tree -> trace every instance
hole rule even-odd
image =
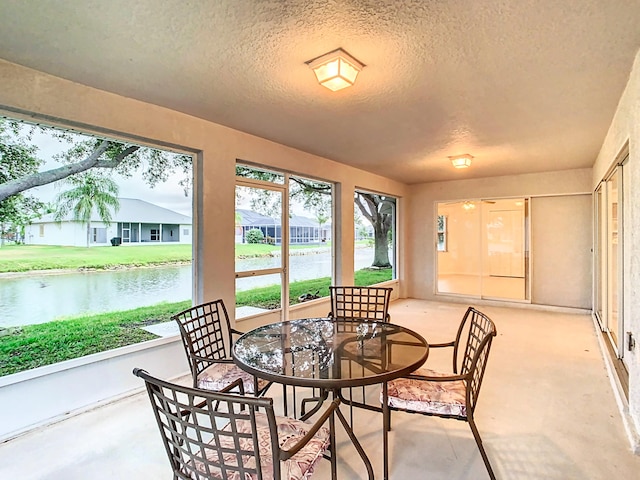
[[[31,159],[24,164],[24,168],[14,169],[20,162],[11,161],[10,175],[3,175],[5,169],[4,160],[0,174],[0,203],[8,198],[35,187],[52,183],[95,168],[109,169],[125,177],[130,177],[136,170],[141,170],[143,179],[152,187],[161,182],[166,181],[171,173],[180,169],[184,175],[180,183],[187,193],[191,184],[192,157],[186,155],[176,154],[155,149],[109,139],[97,138],[56,129],[52,127],[35,126],[16,121],[0,120],[0,134],[6,132],[0,138],[1,148],[8,148],[17,143],[28,149]],[[27,144],[35,130],[43,131],[62,142],[69,143],[69,149],[55,158],[63,166],[45,171],[38,170],[45,162],[35,157],[36,147]]]
[[[110,177],[98,172],[84,172],[67,178],[65,181],[74,188],[60,193],[56,198],[57,210],[55,217],[59,222],[71,212],[74,220],[86,224],[87,248],[90,244],[91,218],[94,209],[101,219],[107,226],[112,222],[112,208],[115,212],[119,208],[118,193],[119,187]]]
[[[391,267],[388,251],[389,242],[388,237],[392,227],[393,217],[392,209],[386,208],[391,201],[380,195],[366,192],[356,191],[354,201],[361,213],[371,224],[374,230],[374,257],[372,267],[385,268]],[[329,205],[332,188],[330,184],[294,176],[290,176],[290,198],[300,200],[308,210],[324,212],[330,211]],[[261,194],[251,199],[252,209],[269,216],[280,209],[279,204],[280,197],[266,190]],[[244,177],[267,181],[273,181],[281,176],[272,172],[266,172],[242,166],[236,166],[236,175]]]
[[[388,251],[389,245],[389,237],[393,224],[393,213],[391,208],[385,208],[385,203],[391,202],[384,197],[376,194],[356,191],[355,198],[355,203],[362,214],[372,225],[374,230],[374,259],[372,265],[373,267],[387,268],[391,267]]]
[[[318,209],[315,213],[315,218],[318,223],[319,227],[319,232],[321,236],[321,241],[324,242],[326,241],[326,237],[323,234],[322,230],[322,226],[329,220],[330,216],[328,212],[324,209]]]
[[[24,237],[25,227],[30,224],[32,220],[40,216],[47,211],[47,205],[34,197],[17,194],[0,203],[0,245],[4,245],[4,242],[7,237],[11,237],[18,243],[24,241]]]
[[[20,135],[18,126],[0,118],[0,186],[19,178],[36,173],[43,162],[35,156],[37,148],[28,144],[27,139]],[[5,237],[11,232],[17,238],[24,232],[24,227],[34,218],[41,215],[46,205],[32,196],[17,193],[11,197],[0,202],[0,245],[4,244]]]

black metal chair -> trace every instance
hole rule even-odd
[[[223,301],[219,299],[214,301],[194,306],[170,317],[177,322],[192,374],[194,388],[216,391],[220,391],[232,382],[239,378],[243,379],[243,387],[245,392],[260,396],[264,394],[269,387],[271,383],[263,379],[259,379],[242,370],[233,363],[231,352],[234,334],[239,335],[243,333],[231,327],[227,311]]]
[[[240,378],[226,387],[225,392],[212,392],[173,384],[153,377],[143,370],[135,368],[133,373],[144,380],[163,443],[171,465],[174,479],[191,480],[305,480],[310,478],[314,467],[327,450],[335,452],[334,423],[334,412],[339,404],[338,400],[333,401],[316,422],[312,424],[289,418],[275,416],[272,399],[243,396],[243,384]],[[335,455],[331,454],[332,478],[335,474]],[[239,389],[241,395],[228,392],[232,389]],[[330,429],[324,426],[328,419],[330,423]]]
[[[389,322],[390,318],[389,309],[391,293],[394,289],[389,287],[355,286],[330,286],[331,310],[328,315],[329,318],[359,319],[368,322]],[[350,407],[350,422],[353,427],[353,406],[370,410],[379,411],[379,405],[371,405],[366,403],[366,387],[359,387],[361,401],[354,400],[354,388],[349,388],[349,399],[341,395],[341,400]],[[352,353],[354,357],[367,357],[367,348],[370,346],[379,351],[380,346],[374,343],[380,339],[376,339],[359,351],[357,342],[345,346],[347,353]],[[350,332],[357,336],[359,332]]]
[[[390,296],[393,289],[390,287],[370,287],[348,286],[330,286],[331,310],[328,315],[331,318],[348,318],[363,319],[369,321],[375,321],[388,322],[390,318],[388,311],[390,302]]]
[[[496,479],[483,446],[482,441],[474,420],[474,414],[493,338],[496,334],[496,327],[491,319],[473,307],[469,307],[460,324],[455,340],[445,343],[428,345],[432,348],[453,347],[453,374],[440,373],[426,368],[421,368],[412,373],[409,377],[393,380],[383,387],[380,399],[383,405],[385,445],[388,431],[391,427],[391,410],[397,410],[460,420],[468,422],[488,472],[491,479]],[[460,343],[466,336],[466,343]]]

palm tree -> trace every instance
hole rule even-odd
[[[112,212],[119,210],[118,192],[120,187],[109,177],[92,170],[66,178],[65,182],[74,187],[69,190],[62,192],[56,197],[57,211],[55,216],[56,220],[60,221],[71,212],[74,220],[86,224],[87,234],[87,248],[90,243],[90,229],[92,212],[95,210],[105,225],[109,226],[112,219]]]

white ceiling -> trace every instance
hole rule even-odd
[[[629,75],[640,41],[640,0],[350,0],[214,0],[57,0],[4,0],[0,2],[0,58],[87,85],[177,110],[409,183],[588,167],[593,164]],[[366,65],[353,87],[336,93],[319,86],[305,62],[340,46]],[[455,171],[446,157],[463,153],[475,155],[472,168]]]

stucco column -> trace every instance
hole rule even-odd
[[[194,198],[196,202],[194,210],[194,225],[197,226],[194,241],[194,255],[196,259],[194,273],[194,302],[200,303],[222,298],[226,305],[231,319],[235,319],[235,246],[234,242],[235,220],[234,210],[235,204],[235,159],[225,147],[223,140],[212,137],[207,143],[203,151],[196,157],[194,173]]]
[[[335,246],[335,274],[334,283],[340,285],[352,285],[354,281],[354,243],[355,239],[354,218],[354,197],[355,187],[354,183],[342,182],[336,184],[334,199],[334,234],[333,243]]]

